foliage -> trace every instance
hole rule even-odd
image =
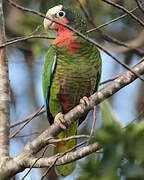
[[[96,179],[101,180],[108,180],[129,179],[142,180],[144,176],[144,122],[129,125],[127,128],[122,128],[117,121],[113,121],[112,116],[110,109],[105,111],[102,109],[103,114],[104,118],[103,125],[99,130],[95,132],[94,136],[90,139],[89,143],[97,142],[103,147],[99,152],[92,155],[83,163],[81,163],[81,174],[78,180],[87,180],[85,179],[94,180]],[[106,103],[108,102],[103,102]]]

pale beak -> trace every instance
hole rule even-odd
[[[47,17],[51,19],[54,18],[57,13],[61,10],[63,6],[62,5],[58,5],[52,8],[47,11],[46,16]],[[48,29],[53,30],[55,29],[55,22],[53,22],[50,20],[45,18],[43,24],[44,24],[44,28],[47,30],[50,30]]]

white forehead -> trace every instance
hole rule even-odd
[[[62,9],[64,7],[62,5],[58,5],[48,10],[46,16],[49,15],[54,15]]]

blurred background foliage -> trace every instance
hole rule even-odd
[[[92,155],[88,158],[87,158],[85,162],[80,163],[81,168],[80,175],[77,180],[119,180],[143,180],[144,174],[144,142],[143,144],[144,136],[144,121],[137,124],[129,124],[129,126],[122,127],[122,126],[115,118],[114,113],[110,105],[106,100],[101,104],[102,114],[102,118],[103,124],[101,128],[96,131],[94,135],[90,138],[89,143],[90,144],[97,142],[100,144],[98,145],[103,147],[96,153]]]
[[[123,130],[117,126],[111,123],[111,124],[101,128],[95,133],[95,141],[100,143],[101,144],[103,148],[96,154],[98,155],[92,155],[84,162],[80,164],[81,167],[80,176],[76,179],[81,180],[87,180],[85,179],[94,180],[96,179],[101,180],[120,180],[124,179],[133,180],[143,180],[144,174],[144,142],[143,144],[144,136],[144,123],[142,122],[136,125],[131,125],[127,128]]]
[[[93,141],[97,141],[104,146],[101,152],[97,156],[93,155],[85,161],[81,163],[81,169],[78,165],[77,171],[77,176],[73,175],[65,179],[76,179],[78,176],[79,171],[81,176],[77,179],[97,179],[101,180],[126,179],[142,179],[144,170],[143,160],[144,156],[143,145],[143,129],[144,125],[141,122],[136,125],[132,125],[125,129],[120,129],[120,123],[112,123],[114,118],[117,122],[120,120],[122,124],[126,124],[136,117],[139,112],[143,110],[144,104],[144,84],[138,79],[136,82],[123,89],[119,92],[109,99],[112,105],[106,104],[101,105],[102,111],[102,115],[105,126],[102,126],[97,132]],[[41,76],[43,63],[46,51],[52,40],[42,39],[31,39],[13,44],[7,47],[9,66],[11,93],[11,124],[30,115],[36,111],[43,103],[41,84]],[[136,63],[144,54],[132,49],[126,48],[114,43],[106,36],[107,34],[114,38],[144,51],[144,31],[142,26],[128,16],[100,29],[100,31],[95,31],[89,34],[89,36],[113,53],[118,58],[130,66]],[[7,40],[25,36],[30,34],[35,35],[46,35],[49,37],[55,37],[55,32],[46,32],[43,28],[43,18],[17,9],[14,7],[9,5],[7,1],[4,1],[4,5],[5,25]],[[93,21],[91,24],[87,19],[89,29],[93,28],[94,24],[98,26],[110,20],[118,17],[125,13],[120,10],[115,8],[99,0],[80,0],[80,1],[89,14]],[[18,134],[23,135],[33,132],[35,133],[33,135],[22,138],[15,138],[11,140],[11,155],[14,156],[21,151],[27,141],[30,141],[46,128],[48,124],[45,113],[34,120]],[[71,7],[77,9],[84,17],[84,14],[77,0],[15,0],[19,5],[39,11],[45,14],[48,9],[58,4],[63,4],[67,7]],[[126,70],[116,63],[109,57],[102,52],[103,66],[102,81],[122,73]],[[115,2],[123,6],[129,10],[135,8],[137,4],[135,0],[112,0]],[[86,120],[80,128],[78,133],[89,134],[92,122],[87,120]],[[31,179],[38,179],[44,170],[32,170],[28,178]],[[144,18],[144,14],[138,8],[134,13],[137,17],[143,20]],[[57,177],[52,170],[51,172],[47,177],[47,179],[57,179]],[[136,122],[142,121],[144,116],[142,112]],[[19,126],[11,129],[11,134],[13,134]],[[18,180],[21,179],[22,175],[20,174],[14,178]],[[101,123],[97,122],[97,128]],[[52,154],[48,150],[47,155]],[[99,120],[99,113],[98,114],[98,122]]]

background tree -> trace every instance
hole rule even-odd
[[[0,50],[0,98],[1,104],[0,113],[0,130],[3,134],[0,137],[0,179],[4,178],[8,179],[18,172],[22,171],[27,167],[34,166],[34,158],[28,165],[28,162],[20,161],[26,151],[23,149],[27,143],[32,141],[34,146],[40,141],[33,141],[47,128],[48,124],[45,114],[40,110],[40,116],[37,110],[43,103],[41,84],[41,77],[42,67],[46,50],[48,46],[52,41],[55,36],[54,32],[45,32],[42,25],[44,19],[39,16],[19,9],[15,7],[8,1],[3,1],[3,8],[5,24],[3,22],[2,8],[0,11],[1,18],[0,23],[0,43],[2,47],[7,46],[7,52],[2,48]],[[143,120],[143,111],[144,103],[143,90],[144,84],[142,80],[138,79],[133,83],[111,97],[109,99],[112,105],[112,109],[108,103],[102,105],[103,126],[96,133],[94,137],[90,139],[89,152],[93,152],[100,148],[94,143],[98,142],[103,148],[98,154],[94,153],[87,161],[81,164],[82,171],[78,165],[76,173],[81,172],[80,178],[72,174],[72,178],[84,179],[88,178],[107,179],[142,179],[143,177],[143,123],[138,121]],[[78,9],[82,15],[86,17],[90,29],[89,34],[93,40],[97,41],[102,47],[108,50],[114,56],[122,62],[130,66],[134,65],[140,60],[144,60],[144,29],[143,31],[144,24],[143,20],[144,16],[144,4],[139,0],[113,0],[114,4],[110,1],[102,0],[62,0],[64,1],[52,0],[47,1],[41,0],[35,0],[31,1],[26,0],[22,1],[14,1],[24,7],[32,9],[45,14],[47,10],[61,2],[66,6]],[[112,58],[101,51],[103,62],[103,68],[102,81],[117,76],[126,70],[119,64],[115,62]],[[7,172],[6,167],[11,167],[9,159],[9,105],[9,95],[8,91],[9,85],[6,58],[7,54],[9,67],[10,91],[11,102],[10,109],[10,120],[11,124],[10,133],[10,156],[14,157],[18,155],[16,159],[24,167],[20,168],[14,164],[11,172]],[[32,169],[25,179],[32,178],[39,179],[45,175],[46,169]],[[88,135],[91,129],[92,119],[87,119],[79,129],[77,134],[84,134]],[[97,104],[105,98],[110,97],[110,92],[107,96],[108,87],[106,83],[105,89],[100,91],[104,94],[104,98],[101,98],[97,95],[95,99],[91,101]],[[134,119],[137,125],[133,125],[123,130],[118,123],[113,123],[117,118],[125,125],[129,123]],[[43,157],[43,153],[35,146],[31,150],[33,155],[37,153],[37,157]],[[60,128],[53,126],[46,136],[42,135],[41,137],[48,137],[48,135],[54,135],[52,129],[60,131]],[[19,123],[17,127],[15,122],[19,122],[20,118],[26,122],[31,121],[26,127]],[[124,85],[127,76],[123,74],[122,78],[118,78],[123,82],[119,88],[120,90]],[[56,159],[50,165],[46,164],[40,167],[51,167],[56,163],[61,162]],[[138,68],[137,72],[143,74],[144,70],[142,62]],[[26,170],[21,174],[17,174],[15,179],[21,179],[26,174]],[[49,172],[47,178],[57,178],[53,171]],[[49,143],[46,140],[40,143],[42,148]],[[100,118],[98,115],[96,127],[100,125]],[[97,27],[104,23],[108,24],[113,20],[111,24],[101,27]],[[46,157],[51,153],[49,149],[44,153]],[[112,79],[113,86],[110,86],[112,89],[117,82]],[[8,160],[5,167],[3,163],[3,159]],[[134,80],[135,76],[130,73],[132,78],[129,83]],[[4,30],[5,28],[7,40],[5,40],[5,35]],[[128,15],[127,8],[132,15]],[[30,115],[37,111],[35,116]],[[28,144],[25,149],[29,150]],[[90,107],[86,110],[92,108],[92,102]],[[113,117],[114,112],[116,117]],[[40,166],[41,161],[38,161]],[[116,91],[112,91],[114,94]]]

